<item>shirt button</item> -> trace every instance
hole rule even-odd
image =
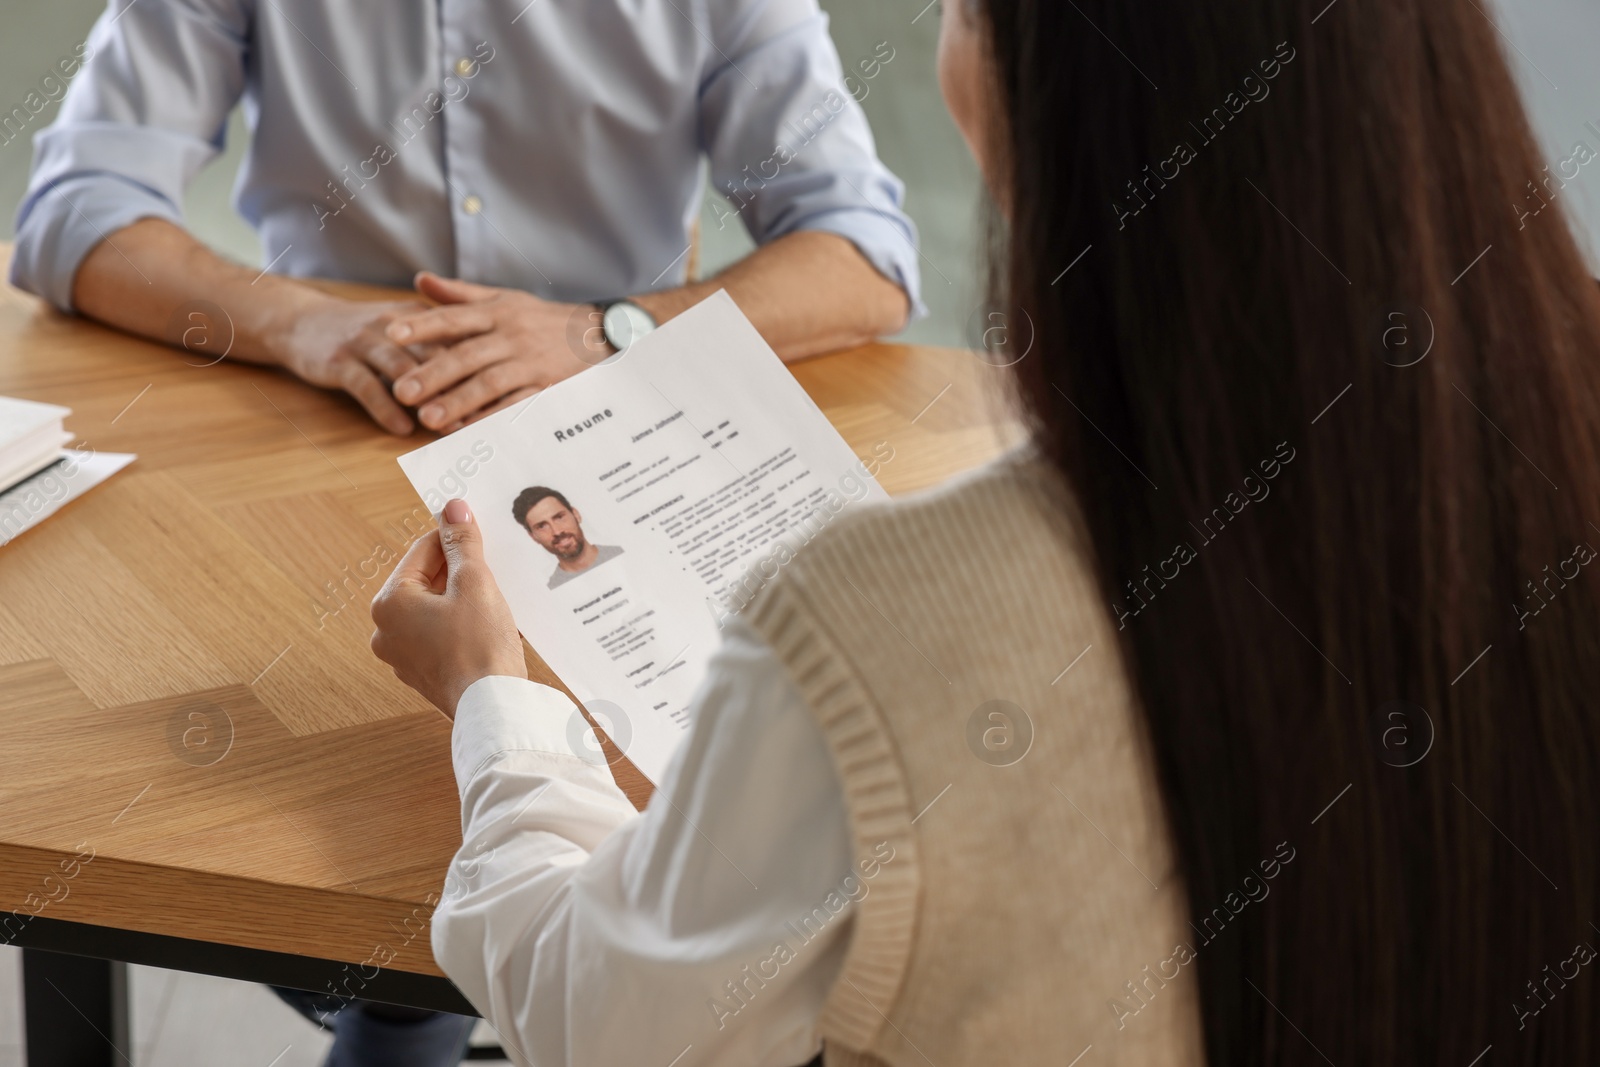
[[[455,70],[457,74],[463,77],[470,77],[476,69],[476,65],[474,61],[464,57],[459,59],[455,65]]]
[[[476,195],[469,195],[462,200],[461,208],[466,215],[473,216],[477,215],[482,210],[482,200]]]

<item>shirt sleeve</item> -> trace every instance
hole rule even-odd
[[[69,311],[74,277],[86,254],[116,231],[146,216],[181,222],[182,196],[198,170],[220,151],[227,117],[243,91],[250,22],[245,0],[113,0],[86,40],[83,64],[67,91],[56,121],[35,136],[35,155],[28,188],[18,212],[11,282]]]
[[[463,808],[463,846],[453,862],[432,928],[433,951],[444,970],[498,1031],[507,1052],[519,1063],[578,1065],[632,1063],[797,1067],[820,1049],[817,1020],[842,962],[863,880],[852,876],[851,837],[839,780],[818,726],[782,665],[747,625],[733,621],[696,699],[694,724],[645,812],[637,814],[617,787],[572,703],[553,689],[519,679],[483,678],[463,694],[455,721],[454,760]]]
[[[839,55],[828,33],[828,19],[813,0],[712,0],[711,66],[701,86],[701,134],[713,184],[731,203],[718,208],[718,227],[741,220],[758,245],[799,230],[832,232],[851,241],[874,267],[908,293],[915,319],[927,314],[921,301],[917,229],[903,210],[904,184],[880,162],[867,118],[846,84]]]

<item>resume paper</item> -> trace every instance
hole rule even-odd
[[[481,526],[489,564],[524,636],[643,774],[658,782],[673,750],[690,725],[690,700],[717,645],[721,622],[846,503],[888,497],[726,293],[720,292],[645,337],[618,356],[398,460],[434,515],[453,497],[465,498]],[[602,759],[591,732],[576,711],[567,733],[577,755]]]

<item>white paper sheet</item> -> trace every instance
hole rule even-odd
[[[646,776],[657,781],[689,724],[688,705],[718,642],[719,625],[834,517],[860,501],[887,498],[868,465],[859,460],[725,293],[719,293],[651,334],[618,357],[400,459],[400,465],[434,514],[453,497],[466,498],[483,530],[487,558],[523,634]],[[556,547],[547,549],[513,516],[513,502],[531,486],[557,490],[571,507],[547,496],[532,517]],[[592,756],[593,734],[576,713],[567,733],[577,755]],[[563,570],[556,549],[571,552],[580,542],[597,546],[570,563],[594,560],[577,572]]]
[[[39,524],[64,506],[124,468],[136,458],[135,454],[101,453],[67,449],[60,460],[0,495],[0,546],[7,544],[23,532]]]

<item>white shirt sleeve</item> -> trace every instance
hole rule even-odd
[[[486,677],[467,690],[458,705],[452,756],[462,797],[464,838],[434,917],[432,943],[441,967],[499,1032],[508,1055],[520,1064],[725,1064],[743,1067],[798,1067],[819,1050],[818,1016],[844,957],[855,901],[866,887],[853,873],[850,829],[837,773],[819,728],[781,663],[747,624],[733,621],[696,697],[695,722],[645,812],[636,813],[587,745],[569,741],[575,707],[554,689],[518,679]]]

